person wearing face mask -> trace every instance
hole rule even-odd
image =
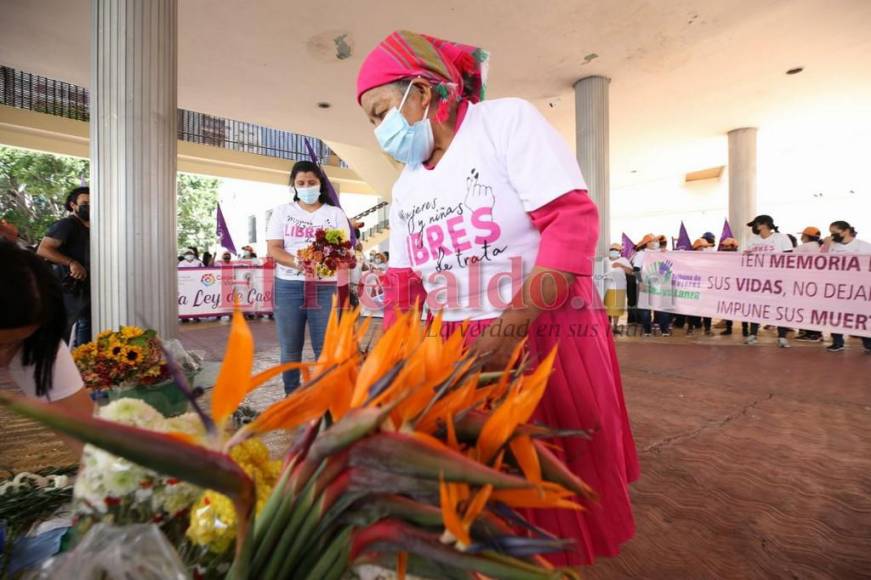
[[[825,238],[821,251],[829,253],[841,253],[871,255],[871,243],[856,238],[857,231],[851,224],[845,221],[836,221],[831,223],[829,229],[830,235]],[[832,344],[826,349],[830,352],[840,352],[845,350],[844,334],[832,333]],[[861,337],[866,354],[871,354],[871,337]]]
[[[203,262],[196,257],[196,255],[192,249],[188,248],[185,251],[182,257],[182,261],[179,262],[178,267],[181,268],[198,268],[204,266]]]
[[[615,556],[635,531],[627,487],[638,475],[638,463],[622,393],[620,374],[607,316],[592,280],[599,212],[589,196],[576,159],[563,139],[530,102],[513,98],[483,101],[487,53],[481,49],[408,31],[393,32],[365,57],[357,78],[357,101],[368,116],[381,149],[406,166],[394,186],[390,211],[389,267],[385,275],[385,326],[394,322],[396,310],[406,311],[432,291],[434,304],[442,311],[444,333],[455,331],[468,319],[466,338],[486,369],[504,369],[517,344],[524,339],[532,364],[557,346],[557,364],[533,418],[557,429],[587,428],[593,431],[592,439],[568,438],[557,440],[568,466],[600,493],[596,508],[577,512],[566,510],[532,510],[525,515],[537,526],[576,541],[577,549],[548,557],[560,565],[590,563],[599,555]],[[454,300],[440,300],[447,279]]]
[[[641,268],[646,256],[651,253],[655,254],[664,251],[662,244],[666,241],[664,236],[656,236],[647,233],[636,246],[636,253],[632,258],[631,263],[639,283],[640,291],[644,292]],[[643,332],[643,336],[648,337],[652,336],[654,321],[658,325],[662,336],[670,336],[671,332],[670,328],[671,318],[669,313],[647,309],[639,309],[638,313]]]
[[[604,302],[611,324],[612,332],[616,335],[621,334],[619,327],[619,320],[625,311],[626,299],[627,277],[633,274],[633,268],[629,260],[621,256],[622,245],[614,242],[609,249],[609,269],[605,277],[605,288]]]
[[[91,341],[90,243],[90,193],[88,187],[80,187],[71,191],[67,197],[65,206],[70,215],[52,224],[38,246],[37,254],[52,263],[63,288],[68,327],[65,335],[67,342],[74,326],[76,332],[71,346],[77,346]]]
[[[756,217],[751,221],[747,223],[753,234],[750,239],[745,253],[759,253],[790,252],[794,251],[794,245],[787,235],[780,233],[771,216],[763,214]],[[751,323],[749,335],[745,340],[745,344],[754,345],[758,342],[759,323]],[[789,330],[787,327],[778,327],[778,347],[783,348],[789,348],[790,344],[786,337]]]
[[[330,200],[320,167],[311,161],[297,161],[291,170],[290,185],[293,200],[274,209],[269,220],[266,237],[268,254],[276,263],[274,298],[274,315],[280,347],[282,363],[301,361],[306,325],[315,357],[319,357],[323,343],[334,296],[337,292],[337,276],[308,280],[296,260],[297,252],[314,242],[316,231],[320,229],[341,229],[345,231],[346,239],[350,239],[350,226],[346,214]],[[300,386],[300,371],[294,370],[283,373],[284,390],[288,395]],[[347,286],[349,276],[346,272],[340,274]]]

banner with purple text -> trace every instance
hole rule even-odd
[[[751,322],[861,336],[871,336],[871,255],[821,253],[817,254],[785,253],[744,254],[735,252],[678,252],[646,253],[641,270],[638,307],[681,314]]]
[[[233,313],[234,303],[238,302],[241,310],[246,313],[257,314],[268,314],[273,312],[274,267],[268,266],[234,264],[226,267],[196,268],[181,268],[177,269],[178,283],[178,309],[180,318],[221,316]]]

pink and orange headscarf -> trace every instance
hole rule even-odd
[[[488,54],[482,49],[407,31],[395,31],[386,38],[367,55],[358,73],[357,86],[357,101],[359,105],[363,93],[373,88],[396,81],[420,77],[429,81],[440,98],[435,120],[444,121],[448,116],[450,103],[465,99],[474,103],[483,100],[485,95]]]

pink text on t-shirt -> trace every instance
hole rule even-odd
[[[492,244],[501,236],[501,228],[493,219],[491,207],[481,207],[474,210],[467,218],[467,214],[456,215],[442,222],[426,226],[422,233],[418,232],[412,233],[407,237],[408,251],[414,265],[424,264],[441,256],[466,252],[472,248],[472,243],[477,245]]]

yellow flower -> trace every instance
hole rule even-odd
[[[143,349],[140,347],[132,345],[127,345],[124,351],[123,358],[123,362],[131,366],[135,366],[140,363],[143,359]]]
[[[101,340],[110,338],[114,333],[112,330],[107,330],[100,332],[97,336],[97,340]]]
[[[222,494],[209,490],[200,499],[191,510],[190,523],[186,535],[195,544],[207,546],[212,552],[223,553],[228,549],[235,537],[236,516],[232,501]],[[266,446],[260,439],[249,439],[231,449],[230,456],[255,482],[256,494],[256,502],[255,513],[259,513],[270,496],[279,477],[282,464],[281,460],[271,460]]]
[[[96,354],[96,343],[90,342],[82,345],[74,349],[72,353],[75,361],[79,362],[93,358]]]
[[[107,356],[115,360],[119,361],[123,361],[125,354],[126,349],[126,345],[115,337],[111,338],[107,347]]]
[[[219,554],[227,551],[235,538],[236,514],[232,501],[224,495],[210,490],[205,492],[191,509],[190,522],[186,535],[193,543],[208,547],[211,551]]]
[[[122,326],[119,333],[123,338],[128,339],[135,338],[143,335],[144,331],[142,328],[134,326]]]

